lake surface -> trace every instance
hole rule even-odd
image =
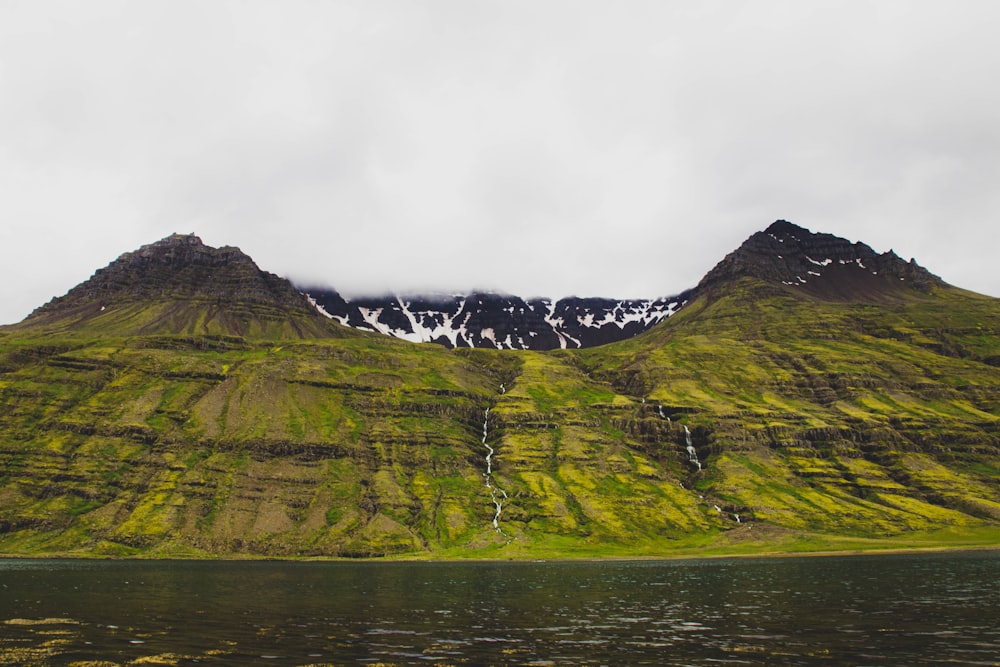
[[[299,665],[316,664],[491,665],[996,665],[1000,657],[1000,551],[944,554],[622,562],[480,563],[342,563],[0,560],[0,664],[65,665],[86,660],[124,664]]]

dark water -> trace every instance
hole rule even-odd
[[[363,563],[0,561],[0,664],[67,665],[76,661],[101,660],[119,664],[297,665],[301,664],[516,665],[1000,665],[1000,551],[951,554],[653,562],[528,563]]]

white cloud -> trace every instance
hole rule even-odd
[[[750,234],[780,217],[912,257],[959,286],[1000,296],[1000,279],[989,265],[983,240],[992,238],[1000,198],[993,182],[1000,169],[1000,132],[997,128],[1000,6],[989,2],[757,2],[753,3],[441,2],[95,2],[10,2],[0,5],[0,157],[1,279],[6,289],[0,321],[14,321],[124,252],[173,232],[196,232],[212,245],[239,245],[266,270],[347,290],[492,287],[526,295],[654,296],[687,288]]]

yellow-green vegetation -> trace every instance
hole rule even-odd
[[[630,341],[588,350],[545,353],[446,349],[287,320],[234,335],[220,312],[179,334],[156,333],[155,321],[180,314],[167,308],[110,310],[100,326],[0,329],[0,554],[159,557],[362,557],[515,558],[652,556],[997,545],[1000,539],[1000,311],[999,301],[946,287],[871,304],[825,302],[744,279],[723,294],[701,296],[663,324]],[[487,479],[483,427],[493,454],[492,484],[506,494],[497,531]],[[702,470],[686,449],[688,436]]]

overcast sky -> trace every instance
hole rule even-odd
[[[19,321],[35,307],[66,291],[121,254],[175,232],[198,234],[209,246],[238,245],[269,272],[351,293],[489,288],[525,296],[647,297],[672,294],[689,287],[748,236],[780,218],[912,258],[957,286],[1000,297],[1000,41],[1000,1],[803,2],[532,1],[269,2],[0,0],[0,323]]]

